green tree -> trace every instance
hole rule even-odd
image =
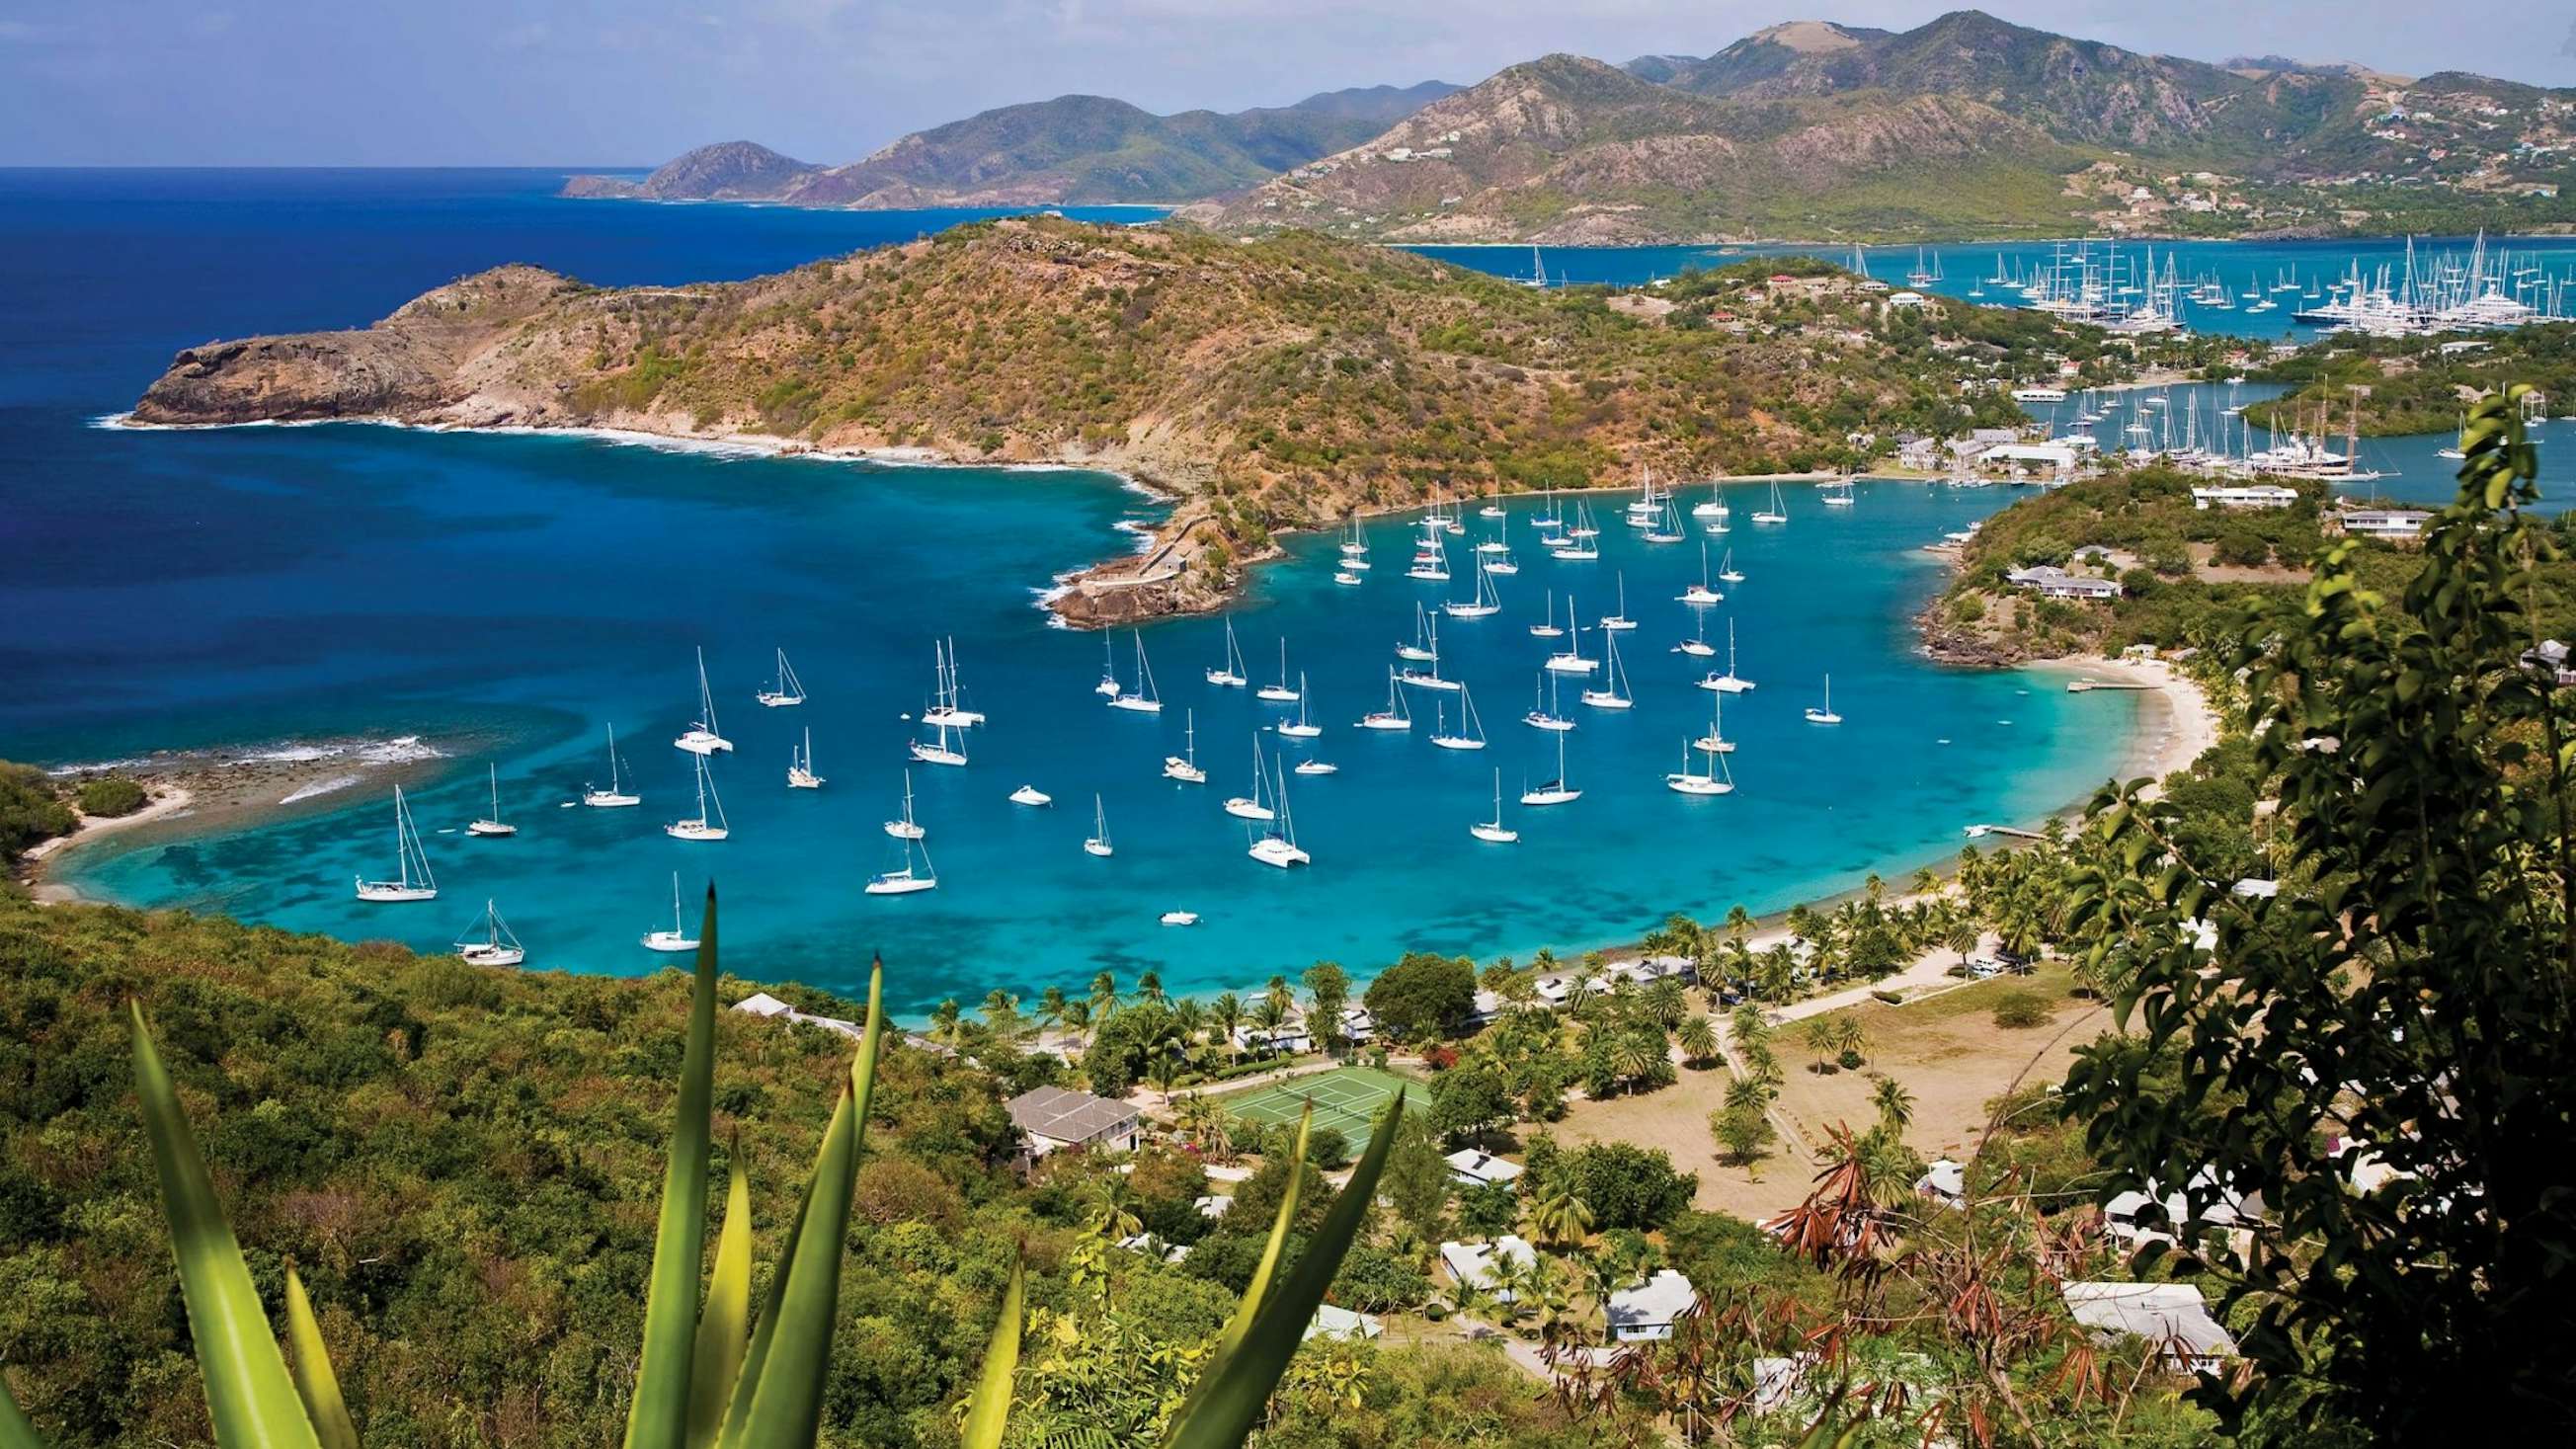
[[[1570,1184],[1554,1186],[1543,1195],[1531,1201],[1527,1210],[1532,1233],[1541,1242],[1552,1246],[1563,1247],[1582,1242],[1594,1228],[1595,1218],[1591,1208]]]
[[[1693,1015],[1682,1022],[1675,1033],[1675,1040],[1689,1062],[1695,1066],[1704,1065],[1718,1056],[1717,1033],[1711,1020],[1705,1015]]]
[[[1712,1114],[1710,1126],[1713,1138],[1726,1154],[1758,1178],[1758,1164],[1774,1139],[1774,1132],[1766,1112],[1758,1106],[1729,1104],[1718,1109]]]
[[[1488,1066],[1462,1066],[1437,1076],[1430,1085],[1431,1123],[1438,1132],[1449,1139],[1479,1138],[1486,1132],[1513,1119],[1513,1097],[1499,1072]]]
[[[1342,1039],[1342,1017],[1349,1000],[1350,984],[1348,974],[1336,962],[1320,961],[1309,968],[1302,977],[1310,1006],[1310,1018],[1318,1044],[1330,1050],[1336,1048]]]
[[[1452,1025],[1464,1020],[1473,1007],[1475,980],[1472,964],[1463,958],[1450,958],[1428,953],[1408,953],[1371,982],[1363,1000],[1382,1033],[1399,1042],[1417,1043],[1433,1041]]]
[[[1915,1103],[1914,1097],[1902,1084],[1892,1077],[1880,1076],[1874,1085],[1871,1098],[1872,1105],[1879,1115],[1880,1124],[1889,1134],[1900,1136],[1912,1123]]]

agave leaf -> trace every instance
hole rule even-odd
[[[752,1270],[750,1210],[746,1171],[737,1145],[732,1157],[726,1208],[716,1250],[714,1271],[697,1328],[693,1355],[687,1439],[690,1449],[704,1449],[715,1442],[747,1347]]]
[[[130,1003],[137,1094],[160,1182],[160,1188],[217,1445],[229,1449],[319,1449],[319,1441],[287,1369],[239,1246],[216,1198],[207,1166],[192,1136],[172,1082],[154,1044],[139,1003]]]
[[[1216,1368],[1243,1342],[1267,1295],[1299,1204],[1305,1173],[1291,1170],[1266,1246],[1235,1313],[1230,1319],[1202,1377],[1212,1376]],[[1302,1111],[1291,1162],[1301,1164],[1306,1160],[1312,1113],[1311,1102]]]
[[[288,1335],[293,1351],[291,1366],[296,1387],[323,1449],[358,1449],[359,1442],[304,1286],[291,1260],[287,1265],[285,1281]]]
[[[845,1240],[883,1031],[882,964],[872,969],[866,1032],[820,1149],[794,1243],[782,1266],[780,1283],[753,1347],[758,1362],[746,1362],[721,1442],[733,1449],[804,1449],[817,1437]]]
[[[1168,1449],[1237,1449],[1260,1420],[1271,1393],[1289,1363],[1369,1209],[1404,1110],[1404,1092],[1400,1089],[1392,1107],[1373,1133],[1369,1146],[1298,1262],[1265,1298],[1257,1317],[1236,1348],[1213,1362],[1176,1416],[1165,1442]],[[1284,1221],[1274,1228],[1274,1239],[1284,1233]]]
[[[782,1271],[774,1275],[754,1327],[745,1357],[737,1372],[727,1406],[725,1420],[717,1441],[719,1447],[738,1444],[780,1317],[780,1309],[787,1275]],[[808,1211],[812,1207],[813,1183],[809,1180],[804,1198],[800,1202],[780,1250],[781,1263],[793,1262],[796,1257]],[[836,1106],[835,1121],[846,1105],[846,1098]],[[833,1128],[827,1128],[827,1141]]]
[[[624,1440],[626,1449],[684,1449],[705,1226],[718,948],[716,892],[709,885],[697,957],[679,1091],[658,1224],[636,1383]]]
[[[7,1386],[5,1374],[0,1374],[0,1449],[43,1449],[43,1445],[30,1422],[20,1409]]]
[[[1015,1260],[977,1387],[972,1396],[962,1435],[962,1449],[999,1449],[1006,1428],[1021,1342],[1025,1284],[1025,1261]]]

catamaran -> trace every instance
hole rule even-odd
[[[1737,675],[1735,635],[1734,625],[1730,619],[1728,630],[1728,666],[1724,675],[1712,674],[1698,681],[1698,687],[1721,693],[1737,693],[1752,691],[1757,686]]]
[[[1755,524],[1784,524],[1789,520],[1778,484],[1775,480],[1770,486],[1769,502],[1766,508],[1750,515]]]
[[[1312,723],[1310,718],[1309,699],[1306,676],[1301,672],[1299,676],[1298,697],[1298,718],[1293,721],[1283,722],[1277,726],[1277,733],[1287,738],[1308,739],[1318,737],[1323,731],[1322,726]]]
[[[775,649],[774,678],[770,686],[758,691],[755,697],[758,703],[766,707],[794,707],[804,703],[807,697],[802,685],[783,650]]]
[[[490,815],[468,823],[467,834],[480,837],[505,837],[517,834],[517,826],[502,821],[497,800],[497,765],[487,764],[490,793]]]
[[[1557,676],[1542,670],[1537,676],[1544,698],[1534,698],[1534,708],[1523,717],[1526,723],[1537,728],[1554,731],[1570,731],[1577,727],[1574,721],[1557,713]]]
[[[1553,623],[1553,596],[1552,589],[1547,593],[1545,618],[1541,624],[1529,626],[1528,632],[1532,637],[1547,638],[1563,637],[1564,630]]]
[[[1395,671],[1389,668],[1389,703],[1385,710],[1368,713],[1357,722],[1357,728],[1390,731],[1410,731],[1411,722]]]
[[[899,895],[934,890],[938,883],[924,844],[918,841],[902,841],[899,846],[903,859],[900,865],[871,877],[863,887],[863,893],[870,895]],[[914,863],[916,853],[920,859],[917,867]]]
[[[499,915],[493,901],[487,898],[486,909],[482,921],[454,943],[454,952],[468,964],[495,967],[517,966],[525,961],[526,951]]]
[[[1259,821],[1269,821],[1275,817],[1275,811],[1267,801],[1267,774],[1258,738],[1254,742],[1253,792],[1248,796],[1229,797],[1224,803],[1225,812],[1238,818]]]
[[[1162,708],[1142,645],[1141,630],[1133,631],[1138,680],[1134,692],[1121,692],[1109,701],[1112,708],[1143,713],[1159,713]]]
[[[1808,723],[1824,725],[1837,725],[1843,722],[1843,718],[1832,710],[1829,673],[1824,678],[1824,703],[1822,708],[1808,707],[1803,713]]]
[[[1564,736],[1561,732],[1557,735],[1558,755],[1558,768],[1556,777],[1534,788],[1526,788],[1519,798],[1523,806],[1538,807],[1566,804],[1580,798],[1581,791],[1571,787],[1566,767]]]
[[[608,740],[608,753],[611,766],[611,785],[605,789],[594,788],[586,783],[582,801],[585,806],[600,808],[632,807],[640,804],[640,796],[623,790],[621,783],[622,761],[616,748],[613,724],[607,726]]]
[[[1710,755],[1710,768],[1705,774],[1691,769],[1691,747],[1686,743],[1682,750],[1682,770],[1665,775],[1666,788],[1678,793],[1695,796],[1713,796],[1731,793],[1734,788],[1731,778],[1727,775],[1723,755]]]
[[[1299,865],[1311,865],[1311,855],[1296,844],[1293,821],[1285,794],[1284,772],[1273,783],[1273,797],[1278,803],[1277,819],[1248,849],[1247,854],[1257,861],[1284,869]]]
[[[1735,752],[1735,743],[1724,738],[1722,731],[1722,708],[1723,694],[1713,696],[1712,703],[1713,714],[1711,730],[1694,743],[1696,748],[1714,754],[1725,754]]]
[[[1617,586],[1618,607],[1613,614],[1603,617],[1596,623],[1600,629],[1612,632],[1634,630],[1637,626],[1634,620],[1625,615],[1624,602],[1624,570],[1618,575]]]
[[[1688,586],[1677,600],[1693,606],[1703,606],[1723,602],[1723,593],[1711,587],[1706,547],[1704,542],[1701,549],[1703,570],[1701,580]]]
[[[1186,783],[1205,784],[1207,777],[1205,770],[1195,764],[1195,750],[1194,710],[1185,717],[1185,754],[1181,756],[1167,756],[1164,762],[1163,777]]]
[[[729,837],[729,826],[725,819],[720,799],[716,797],[705,756],[701,755],[695,761],[698,812],[696,816],[666,823],[665,834],[676,839],[717,843]]]
[[[1517,830],[1505,827],[1502,822],[1501,799],[1499,780],[1499,768],[1494,771],[1494,816],[1491,821],[1471,824],[1469,833],[1477,839],[1491,843],[1515,843],[1520,839]]]
[[[396,879],[385,881],[370,881],[361,875],[355,879],[355,895],[358,900],[374,903],[396,903],[432,900],[439,893],[402,790],[396,785],[394,793],[397,832],[398,872]]]
[[[954,643],[952,639],[943,646],[934,641],[934,701],[922,716],[922,722],[933,725],[952,726],[961,730],[984,724],[986,717],[983,713],[964,708]]]
[[[1278,703],[1296,703],[1300,692],[1287,686],[1286,643],[1283,635],[1279,643],[1280,674],[1276,684],[1261,687],[1256,693],[1257,698],[1264,701]]]
[[[641,944],[648,950],[666,953],[694,951],[700,944],[697,938],[687,935],[683,928],[678,875],[674,872],[672,878],[673,927],[668,930],[649,930],[641,939]]]
[[[1247,684],[1248,678],[1236,635],[1230,617],[1225,623],[1225,660],[1220,666],[1209,668],[1204,671],[1207,683],[1221,687],[1240,688]]]
[[[915,800],[910,774],[907,769],[904,773],[904,790],[899,818],[883,822],[883,832],[894,839],[919,840],[926,838],[926,829],[918,822],[915,809]]]
[[[1477,561],[1474,596],[1467,601],[1450,600],[1443,603],[1443,611],[1452,617],[1470,619],[1489,616],[1500,611],[1499,594],[1492,582],[1485,561],[1480,557]]]
[[[1582,703],[1593,708],[1620,710],[1630,709],[1634,704],[1617,646],[1615,633],[1605,634],[1607,666],[1603,688],[1584,690],[1580,697]]]
[[[787,787],[795,789],[818,789],[826,782],[814,770],[809,727],[805,732],[802,747],[791,747],[791,763],[787,772]]]
[[[734,746],[720,735],[701,646],[696,653],[701,697],[699,718],[673,742],[677,748],[703,756],[719,751],[731,752]]]
[[[1423,604],[1416,601],[1417,627],[1416,640],[1410,643],[1400,642],[1395,648],[1396,657],[1409,662],[1427,662],[1437,658],[1436,624]]]
[[[1435,730],[1429,741],[1439,748],[1454,750],[1482,750],[1487,742],[1480,721],[1474,709],[1471,693],[1461,684],[1460,688],[1462,712],[1459,733],[1450,733],[1445,726],[1445,702],[1436,712]]]
[[[1083,848],[1087,853],[1097,857],[1108,857],[1114,854],[1114,849],[1105,825],[1105,809],[1100,795],[1095,793],[1095,829],[1093,835],[1084,841]]]

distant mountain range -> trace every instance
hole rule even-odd
[[[2413,80],[2347,64],[2240,58],[2224,64],[2141,54],[1959,11],[1903,33],[1805,20],[1769,27],[1711,54],[1642,56],[1622,66],[1565,54],[1518,64],[1466,90],[1441,83],[1332,92],[1280,109],[1156,116],[1119,101],[1081,95],[997,110],[905,137],[864,160],[835,168],[798,162],[744,142],[700,149],[637,182],[575,177],[567,193],[876,207],[1174,201],[1188,220],[1238,233],[1297,226],[1380,240],[1595,243],[1846,237],[1865,240],[2106,231],[2211,235],[2576,223],[2576,90],[2554,91],[2454,72]]]

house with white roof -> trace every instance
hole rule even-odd
[[[1613,1292],[1605,1311],[1614,1339],[1624,1342],[1664,1340],[1671,1336],[1674,1323],[1696,1303],[1695,1289],[1686,1276],[1676,1270],[1663,1269],[1642,1284]]]
[[[1068,1148],[1133,1151],[1139,1146],[1140,1130],[1137,1109],[1122,1101],[1115,1101],[1073,1090],[1044,1085],[1011,1099],[1007,1105],[1012,1121],[1025,1137],[1024,1155],[1029,1161]]]
[[[2074,574],[2052,564],[2007,571],[2006,583],[2036,592],[2043,597],[2094,601],[2117,599],[2124,595],[2124,587],[2115,580]]]
[[[2146,1191],[2130,1190],[2115,1195],[2103,1205],[2104,1225],[2109,1235],[2131,1249],[2151,1242],[2174,1243],[2176,1229],[2188,1224],[2203,1230],[2238,1230],[2252,1227],[2260,1215],[2254,1200],[2220,1186],[2214,1169],[2204,1168],[2190,1180],[2191,1194],[2205,1200],[2196,1224],[2189,1219],[2190,1208],[2184,1191],[2163,1192],[2150,1182]],[[2162,1220],[2150,1226],[2144,1219],[2150,1208],[2161,1207]]]
[[[2229,1333],[2209,1314],[2201,1291],[2192,1285],[2101,1282],[2066,1282],[2061,1290],[2072,1317],[2105,1341],[2122,1336],[2142,1337],[2160,1346],[2165,1357],[2181,1370],[2192,1372],[2216,1372],[2237,1350]]]
[[[1320,1337],[1338,1341],[1379,1338],[1383,1331],[1382,1323],[1375,1317],[1329,1304],[1321,1304],[1301,1338],[1308,1340]]]
[[[2275,484],[2196,486],[2191,491],[2195,508],[2204,511],[2214,507],[2227,510],[2288,508],[2298,501],[2299,495],[2295,489]]]
[[[1274,1029],[1266,1029],[1248,1022],[1235,1028],[1234,1037],[1236,1045],[1247,1051],[1270,1051],[1288,1054],[1304,1053],[1315,1049],[1314,1040],[1302,1016],[1293,1014]]]
[[[1455,1282],[1488,1289],[1494,1289],[1497,1265],[1507,1263],[1525,1268],[1535,1262],[1535,1252],[1528,1242],[1514,1234],[1505,1234],[1488,1243],[1443,1242],[1438,1251]],[[1507,1303],[1513,1300],[1509,1290],[1496,1290],[1497,1301]]]
[[[1496,1184],[1510,1187],[1525,1170],[1522,1166],[1469,1147],[1450,1154],[1445,1158],[1456,1181],[1468,1186],[1482,1186]]]
[[[1942,1157],[1929,1164],[1926,1172],[1914,1182],[1913,1189],[1918,1195],[1933,1199],[1952,1209],[1965,1207],[1964,1165]]]

